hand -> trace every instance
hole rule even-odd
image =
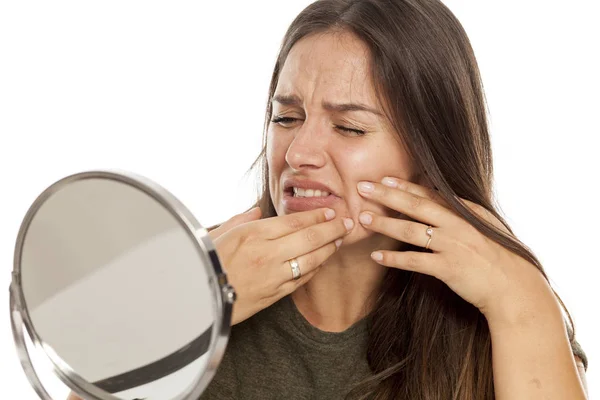
[[[552,293],[548,283],[541,273],[534,265],[485,236],[453,211],[435,190],[397,178],[384,178],[381,184],[368,182],[363,191],[360,182],[358,191],[362,196],[408,216],[416,221],[392,218],[370,212],[362,212],[358,219],[365,228],[409,244],[425,247],[429,238],[427,231],[428,225],[433,227],[432,238],[429,248],[430,252],[398,251],[376,251],[371,254],[372,258],[381,265],[417,272],[433,276],[447,284],[454,292],[475,306],[488,318],[504,318],[513,310],[516,303],[526,307],[542,299],[550,299],[544,296]],[[502,223],[484,208],[467,200],[459,199],[471,210],[505,233],[511,234]]]
[[[261,215],[260,209],[259,207],[255,207],[246,212],[241,214],[236,215],[214,229],[209,232],[209,236],[213,242],[214,241],[223,234],[237,226],[248,222],[260,219]]]
[[[291,293],[311,279],[319,270],[320,266],[340,247],[343,237],[351,231],[352,225],[347,228],[345,223],[353,224],[350,218],[335,218],[335,211],[322,208],[278,217],[256,220],[261,215],[256,209],[249,211],[248,215],[237,216],[211,232],[217,253],[230,283],[236,291],[237,299],[233,306],[232,325],[239,323]],[[292,272],[288,259],[297,258],[302,275],[298,280],[293,280]]]

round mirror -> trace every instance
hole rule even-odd
[[[178,200],[164,189],[146,178],[129,173],[105,171],[92,171],[69,176],[51,185],[36,200],[25,217],[18,236],[11,289],[11,310],[14,336],[25,372],[40,397],[50,398],[37,376],[24,341],[24,331],[28,333],[36,351],[43,353],[50,361],[55,373],[80,397],[87,399],[197,399],[212,378],[223,355],[229,332],[232,304],[235,300],[235,293],[227,281],[207,232]]]

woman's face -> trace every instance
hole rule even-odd
[[[282,69],[274,96],[272,121],[268,127],[267,147],[270,193],[278,215],[323,207],[333,208],[338,216],[347,216],[357,222],[359,213],[365,210],[392,216],[391,210],[362,198],[357,191],[357,183],[364,180],[379,182],[387,175],[408,179],[413,177],[412,165],[406,152],[384,116],[370,76],[368,48],[351,33],[327,33],[305,37],[294,45]],[[357,224],[354,230],[344,241],[346,245],[374,234]]]

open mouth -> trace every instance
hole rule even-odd
[[[291,196],[299,198],[324,198],[329,196],[332,194],[329,192],[324,190],[314,189],[306,189],[298,187],[290,187],[287,191]]]
[[[288,211],[303,211],[326,207],[332,207],[341,198],[327,191],[319,189],[308,189],[297,187],[290,187],[284,190],[284,197],[282,200],[285,207]]]

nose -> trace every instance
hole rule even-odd
[[[326,133],[315,124],[309,125],[306,120],[301,128],[298,129],[292,141],[289,146],[285,157],[286,161],[291,168],[295,170],[300,170],[306,168],[320,168],[324,166],[326,161],[326,142]]]

